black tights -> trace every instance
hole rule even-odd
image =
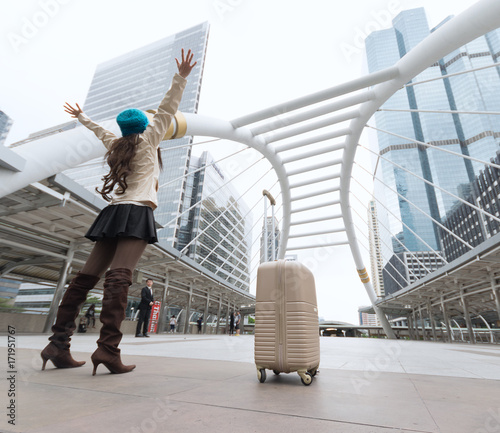
[[[81,271],[84,274],[97,276],[101,277],[107,269],[126,268],[132,271],[134,270],[148,243],[141,239],[130,237],[123,237],[121,238],[113,238],[105,239],[96,242],[93,249]]]

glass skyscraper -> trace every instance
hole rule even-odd
[[[177,70],[175,59],[180,57],[181,49],[191,49],[198,64],[190,74],[179,109],[180,112],[196,113],[198,105],[209,31],[209,26],[206,22],[98,65],[84,105],[84,112],[93,120],[97,122],[113,119],[123,110],[129,108],[137,108],[143,110],[156,109],[170,86],[172,78]],[[155,211],[155,220],[164,227],[159,233],[159,239],[173,241],[178,236],[180,227],[177,218],[183,202],[182,193],[186,188],[184,176],[187,172],[191,157],[190,136],[175,140],[163,141],[160,145],[163,161],[167,167],[160,173],[158,197],[159,206]],[[95,188],[102,185],[101,177],[108,172],[108,167],[101,158],[86,163],[65,173],[91,191],[95,193]],[[175,150],[166,150],[175,146]]]
[[[250,278],[251,236],[252,218],[248,207],[234,188],[208,152],[204,152],[200,157],[192,156],[185,188],[182,193],[183,198],[181,215],[179,219],[179,235],[174,238],[169,238],[179,250],[184,251],[192,259],[237,287],[249,291]]]
[[[391,190],[384,188],[383,197],[380,188],[376,188],[376,198],[387,206],[390,234],[396,251],[402,243],[409,251],[427,251],[431,249],[438,251],[442,249],[437,227],[427,215],[440,222],[456,205],[456,199],[410,174],[413,173],[464,199],[470,191],[470,184],[484,166],[443,152],[418,145],[410,140],[417,140],[487,161],[496,155],[499,143],[500,129],[494,122],[493,116],[461,114],[380,111],[375,114],[377,128],[408,138],[408,140],[378,131],[378,151],[383,158],[380,162],[381,171],[378,175]],[[485,111],[500,111],[500,72],[497,67],[406,87],[395,94],[380,108],[387,109]],[[435,29],[429,29],[424,9],[420,8],[402,12],[394,18],[392,28],[374,32],[366,38],[366,49],[369,71],[373,72],[392,66]],[[414,83],[495,63],[500,53],[500,30],[495,30],[473,41],[448,55],[425,70],[413,79]],[[421,211],[407,202],[413,202]],[[396,167],[390,161],[403,168]]]
[[[11,127],[13,123],[12,119],[4,112],[0,110],[0,145],[3,145],[6,139]]]

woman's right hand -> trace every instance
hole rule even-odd
[[[183,78],[187,78],[191,72],[191,71],[197,63],[197,62],[191,65],[191,61],[192,61],[194,54],[189,49],[186,58],[184,54],[184,49],[182,49],[182,61],[180,64],[177,58],[175,59],[176,61],[179,73]]]
[[[79,106],[77,102],[76,104],[77,108],[72,107],[69,103],[66,102],[64,108],[66,112],[70,114],[73,118],[78,118],[79,113],[83,113],[83,111]]]

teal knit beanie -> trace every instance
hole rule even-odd
[[[123,111],[118,115],[116,119],[122,133],[122,136],[124,136],[136,133],[142,133],[146,128],[149,122],[147,117],[141,110],[135,109],[128,109]]]

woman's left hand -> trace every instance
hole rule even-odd
[[[77,102],[76,104],[77,108],[72,107],[69,103],[66,102],[64,108],[66,112],[70,114],[73,118],[78,118],[79,114],[82,113],[83,113],[83,111],[78,104]]]

